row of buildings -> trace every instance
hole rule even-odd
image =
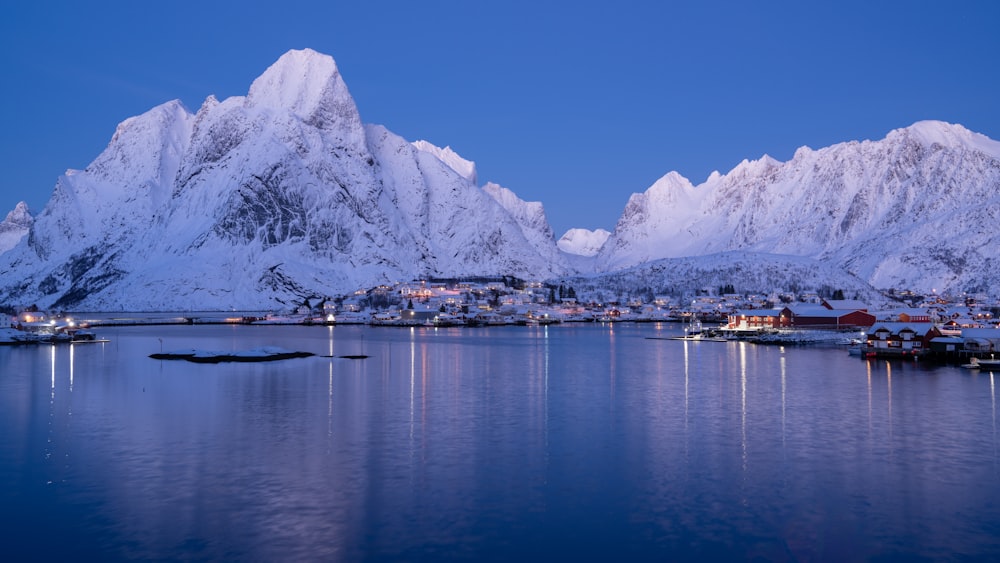
[[[776,309],[761,309],[739,310],[730,313],[725,328],[733,330],[757,330],[798,328],[805,329],[866,329],[880,322],[923,323],[935,324],[945,331],[995,326],[996,322],[990,310],[977,307],[973,304],[953,305],[942,303],[920,307],[904,307],[870,311],[868,305],[862,302],[850,300],[824,300],[817,303],[796,303]]]
[[[933,355],[946,359],[989,358],[1000,355],[1000,330],[991,312],[969,304],[954,306],[941,302],[918,308],[898,308],[871,312],[863,302],[823,300],[818,304],[801,303],[776,309],[735,311],[723,329],[732,332],[804,329],[839,330],[861,330],[864,338],[858,349],[860,354],[877,357],[918,357]]]
[[[703,295],[683,300],[667,296],[623,297],[603,303],[577,298],[574,290],[537,283],[525,283],[514,286],[500,281],[451,283],[411,282],[362,290],[344,298],[324,301],[322,309],[303,307],[299,314],[313,314],[318,322],[369,322],[373,324],[472,324],[532,324],[536,322],[700,321],[705,326],[716,324],[734,334],[794,329],[863,330],[879,322],[932,322],[947,330],[993,326],[995,322],[991,311],[972,302],[948,303],[938,298],[915,307],[873,308],[860,300],[824,299],[814,294],[741,295],[737,294]],[[772,306],[774,302],[785,303],[777,307]]]

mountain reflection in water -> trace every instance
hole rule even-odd
[[[7,557],[23,559],[506,560],[516,559],[659,560],[747,559],[1000,558],[1000,510],[994,374],[912,363],[860,360],[841,349],[645,339],[681,332],[666,324],[585,325],[468,329],[212,326],[138,327],[101,330],[107,344],[0,348],[0,513]],[[205,365],[151,360],[147,356],[162,349],[242,350],[273,345],[318,356],[270,363]],[[364,354],[363,361],[319,357]]]

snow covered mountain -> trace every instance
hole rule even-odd
[[[24,241],[0,256],[0,302],[89,310],[164,310],[273,308],[391,281],[427,276],[514,275],[534,279],[565,273],[552,236],[541,210],[517,205],[526,212],[515,216],[497,200],[496,189],[476,187],[474,166],[449,150],[408,142],[381,126],[364,124],[332,58],[310,50],[287,52],[250,86],[248,95],[220,101],[210,96],[194,115],[174,100],[121,123],[106,150],[83,171],[69,171],[59,179],[51,198]]]
[[[28,233],[33,223],[33,219],[28,210],[27,204],[22,201],[17,204],[13,210],[8,213],[4,221],[0,222],[0,254],[4,253],[17,245]]]
[[[880,141],[848,142],[817,150],[801,147],[789,162],[781,163],[769,157],[742,162],[726,175],[714,173],[698,187],[671,171],[643,193],[632,195],[613,233],[596,258],[598,271],[609,272],[659,259],[706,255],[737,250],[812,258],[833,265],[880,288],[906,288],[924,291],[978,291],[1000,286],[1000,230],[1000,143],[956,125],[926,120],[892,132]]]
[[[596,256],[611,234],[608,230],[602,229],[591,230],[580,228],[574,228],[568,230],[557,242],[558,248],[564,252],[574,255],[588,257]]]

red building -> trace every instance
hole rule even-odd
[[[825,329],[830,330],[867,328],[873,325],[877,320],[875,316],[863,311],[832,310],[821,308],[793,314],[792,322],[795,328]]]
[[[830,309],[822,305],[798,304],[791,307],[785,307],[781,309],[755,310],[741,310],[729,315],[729,322],[727,328],[737,330],[771,329],[788,328],[835,330],[863,329],[872,326],[876,321],[876,317],[862,310]]]

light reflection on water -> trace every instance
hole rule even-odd
[[[362,327],[141,327],[101,331],[111,344],[0,349],[0,521],[13,558],[178,558],[371,560],[514,559],[864,559],[880,557],[985,558],[1000,556],[1000,500],[994,375],[944,367],[857,359],[838,349],[755,346],[751,344],[648,340],[671,332],[669,326],[624,324],[472,329],[373,329]],[[162,348],[242,349],[274,344],[324,355],[369,354],[367,361],[317,357],[276,363],[203,365],[149,360]]]
[[[990,382],[991,408],[992,417],[993,455],[994,471],[997,471],[998,458],[997,451],[997,434],[996,411],[996,403],[994,377],[992,370],[989,374]]]

